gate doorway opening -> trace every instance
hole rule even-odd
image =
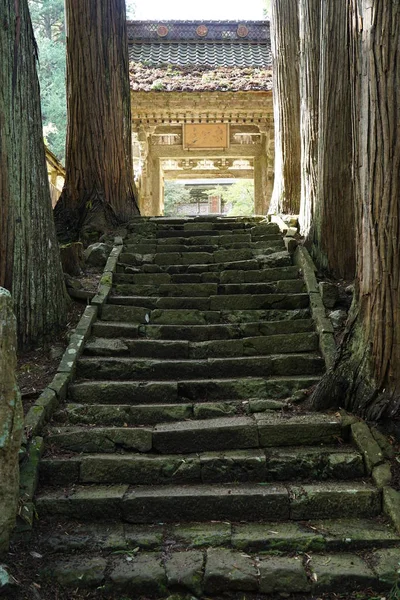
[[[254,181],[250,179],[208,179],[191,181],[181,180],[166,180],[164,188],[164,216],[199,216],[210,215],[233,216],[251,216],[255,215],[254,202]]]
[[[254,215],[265,215],[268,211],[273,184],[273,165],[274,145],[272,87],[272,65],[269,21],[252,21],[245,23],[230,21],[171,21],[159,22],[133,21],[128,23],[134,151],[140,212],[144,216],[164,215],[165,187],[168,181],[217,179],[235,180],[252,179],[254,183]]]

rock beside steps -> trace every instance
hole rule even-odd
[[[37,549],[42,555],[41,582],[68,588],[94,590],[100,597],[165,597],[175,592],[198,597],[245,592],[277,597],[281,594],[319,594],[329,591],[345,593],[360,589],[388,590],[393,586],[400,557],[400,537],[382,515],[382,492],[373,485],[361,454],[352,444],[349,431],[338,415],[306,413],[297,402],[306,396],[325,370],[303,280],[286,249],[277,226],[254,218],[216,218],[192,219],[136,219],[131,222],[114,281],[113,293],[94,326],[66,402],[46,431],[46,451],[40,464],[40,487],[35,501],[39,519],[36,533]]]

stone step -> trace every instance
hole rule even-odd
[[[259,399],[212,402],[187,403],[182,402],[175,404],[144,404],[140,405],[120,404],[78,404],[70,403],[57,413],[55,420],[63,424],[91,425],[95,423],[99,426],[117,426],[124,427],[128,426],[155,425],[159,423],[193,419],[207,419],[230,416],[256,413],[266,411],[284,411],[289,409],[287,403],[279,400]]]
[[[236,294],[214,295],[205,297],[181,296],[136,296],[130,295],[132,288],[120,284],[119,289],[123,288],[127,295],[110,295],[107,301],[111,304],[141,307],[155,312],[166,310],[181,310],[185,311],[192,310],[212,313],[217,311],[236,310],[246,311],[257,310],[279,309],[287,310],[304,309],[309,306],[309,295],[305,293],[274,293],[249,295]]]
[[[318,484],[288,485],[246,482],[233,484],[224,484],[141,486],[118,485],[74,486],[70,489],[42,490],[36,498],[36,506],[39,518],[60,517],[91,521],[109,521],[122,520],[129,523],[174,523],[178,513],[180,522],[191,522],[195,514],[198,521],[241,521],[245,515],[247,521],[273,520],[282,521],[290,519],[296,521],[330,518],[364,518],[377,516],[381,511],[381,492],[368,483],[327,482]]]
[[[137,266],[141,264],[151,264],[163,266],[179,265],[177,266],[193,265],[222,264],[231,262],[232,256],[234,254],[236,261],[250,261],[260,255],[267,259],[270,255],[272,260],[277,260],[277,254],[287,258],[287,265],[291,262],[290,256],[284,249],[284,245],[280,251],[276,248],[266,248],[264,252],[264,246],[252,248],[247,247],[236,249],[233,254],[232,249],[223,249],[203,251],[198,250],[189,252],[183,252],[180,250],[141,254],[132,253],[124,251],[120,254],[119,259],[120,263],[127,265]],[[285,265],[274,265],[277,266],[287,266]]]
[[[172,228],[167,225],[158,227],[156,233],[156,237],[183,237],[201,235],[213,235],[214,232],[218,236],[222,231],[226,235],[235,235],[242,230],[253,235],[260,235],[279,234],[280,232],[278,225],[271,223],[259,225],[255,225],[251,223],[231,222],[217,222],[213,223],[201,222],[193,223],[189,222],[184,224],[183,227]]]
[[[304,292],[305,286],[303,280],[297,279],[292,280],[285,280],[273,282],[228,284],[208,283],[204,282],[198,283],[162,283],[144,284],[116,283],[113,287],[113,293],[117,296],[127,296],[129,295],[143,297],[155,296],[166,297],[185,297],[189,298],[198,297],[211,297],[217,295],[247,295],[286,294],[296,294]]]
[[[285,245],[282,237],[275,239],[264,238],[253,241],[245,239],[251,236],[240,236],[243,241],[235,240],[236,236],[225,236],[233,241],[222,240],[221,237],[217,238],[210,237],[202,244],[198,243],[189,245],[181,242],[176,242],[174,237],[173,242],[161,244],[154,240],[148,240],[145,244],[144,240],[134,243],[125,243],[123,253],[134,254],[182,253],[190,253],[194,252],[211,253],[221,250],[238,250],[249,249],[253,250],[260,249],[270,249],[274,252],[281,250],[285,250]],[[194,238],[197,240],[201,238]]]
[[[103,379],[115,380],[148,379],[164,380],[177,379],[204,379],[228,377],[233,373],[239,377],[266,377],[322,374],[325,366],[323,358],[314,354],[287,354],[259,356],[200,359],[195,360],[189,359],[151,359],[124,357],[83,357],[77,362],[76,374],[77,378],[94,380]]]
[[[220,452],[201,452],[197,454],[177,454],[167,455],[128,453],[124,454],[87,454],[70,457],[43,458],[40,463],[40,480],[42,485],[52,486],[93,483],[98,484],[113,484],[156,485],[183,483],[200,483],[261,482],[304,480],[353,480],[366,476],[361,454],[351,448],[288,448],[288,449],[260,450],[232,450]]]
[[[312,352],[318,351],[319,339],[318,334],[312,332],[308,333],[298,333],[282,335],[260,336],[246,338],[222,340],[211,340],[203,342],[190,342],[186,340],[167,340],[163,339],[155,340],[148,339],[98,338],[92,338],[85,345],[84,354],[94,356],[133,356],[139,358],[151,358],[200,359],[247,356],[268,355],[270,354]]]
[[[313,332],[314,324],[313,319],[294,319],[288,320],[225,324],[195,325],[190,326],[174,325],[142,325],[116,321],[98,321],[93,324],[92,332],[95,337],[132,339],[143,338],[158,340],[186,340],[198,342],[210,340],[215,341],[236,339],[250,337],[291,334],[307,332]]]
[[[135,547],[141,552],[152,550],[162,551],[167,554],[171,549],[182,550],[204,549],[222,547],[235,549],[243,552],[266,553],[291,552],[347,552],[372,551],[378,548],[392,548],[400,543],[400,535],[380,517],[367,519],[347,518],[342,519],[310,520],[302,522],[263,521],[259,523],[211,522],[197,522],[165,524],[139,525],[128,523],[117,523],[63,522],[63,527],[55,528],[42,522],[37,525],[42,541],[41,549],[44,554],[65,555],[103,550],[110,552],[124,550],[131,552]],[[329,566],[329,554],[326,565]]]
[[[49,427],[46,439],[52,448],[56,448],[71,452],[99,453],[128,452],[136,451],[147,452],[151,450],[160,454],[184,454],[214,450],[219,451],[254,448],[268,448],[288,446],[311,446],[319,444],[331,444],[339,438],[345,438],[349,433],[334,416],[308,414],[283,418],[279,415],[271,413],[256,413],[251,416],[235,416],[201,420],[192,420],[158,424],[153,427],[105,427],[63,426]]]
[[[114,283],[124,283],[144,285],[154,285],[162,283],[210,283],[225,284],[256,283],[276,282],[286,280],[293,280],[298,278],[299,272],[297,266],[289,266],[289,267],[262,269],[251,271],[238,271],[232,270],[217,272],[170,274],[163,271],[150,273],[138,270],[138,272],[133,274],[129,273],[115,273],[113,279]],[[213,277],[213,281],[209,280]]]
[[[199,246],[223,246],[227,244],[242,243],[252,243],[252,235],[246,230],[240,230],[233,234],[228,234],[221,232],[216,236],[214,231],[211,235],[197,235],[193,237],[170,237],[163,238],[161,237],[143,237],[138,241],[137,235],[127,235],[124,240],[124,245],[129,246],[139,244],[147,246],[153,246],[155,245],[161,249],[164,246],[176,245],[192,247]],[[273,233],[262,236],[262,241],[269,242],[278,242],[283,240],[281,233]]]
[[[271,254],[267,256],[262,255],[250,260],[238,260],[220,263],[192,264],[157,265],[151,262],[144,262],[142,255],[131,255],[131,264],[126,264],[121,262],[117,264],[117,272],[122,273],[131,273],[133,269],[138,269],[143,272],[164,272],[172,275],[177,274],[193,274],[216,273],[232,270],[233,271],[249,271],[275,269],[279,269],[292,266],[292,260],[289,254],[285,251]],[[149,255],[149,261],[153,260],[153,255]]]
[[[194,401],[198,403],[228,400],[271,399],[280,399],[289,397],[300,390],[308,390],[317,384],[320,380],[320,376],[288,376],[269,378],[237,378],[167,381],[92,381],[69,384],[69,398],[72,402],[82,404],[133,404],[137,405],[146,404],[174,404],[182,402]]]
[[[257,322],[271,322],[308,319],[310,315],[309,308],[296,308],[285,310],[276,308],[264,309],[233,309],[227,310],[226,307],[219,310],[207,310],[203,311],[192,309],[152,309],[144,307],[131,305],[106,304],[102,307],[101,320],[156,325],[177,325],[181,326],[190,325],[204,325],[250,323]],[[298,294],[294,300],[285,295],[280,295],[279,302],[285,303],[287,298],[287,304],[306,304],[309,300],[307,294]],[[109,299],[116,301],[116,296]],[[233,297],[224,297],[225,300]],[[130,302],[128,296],[126,302]],[[215,302],[219,301],[217,296]],[[271,295],[269,299],[271,303]]]
[[[40,576],[53,588],[57,584],[65,588],[87,590],[96,588],[109,593],[132,597],[174,598],[179,599],[229,596],[235,598],[241,596],[262,598],[292,597],[293,592],[297,597],[320,598],[322,594],[340,592],[350,598],[355,590],[385,590],[389,592],[396,580],[397,555],[395,550],[388,548],[371,551],[368,556],[362,557],[348,552],[332,554],[319,552],[303,560],[299,556],[287,555],[251,555],[224,547],[210,547],[206,550],[178,550],[173,546],[164,553],[154,552],[122,552],[122,556],[106,556],[92,553],[86,556],[74,556],[42,562],[39,568]],[[369,598],[383,597],[375,594]]]
[[[173,263],[168,262],[166,258],[160,258],[161,263],[154,263],[154,255],[121,254],[117,269],[117,271],[130,273],[132,268],[136,269],[140,268],[145,272],[154,272],[165,272],[171,274],[180,274],[189,273],[196,274],[208,272],[218,272],[228,270],[252,270],[287,267],[292,266],[292,260],[290,256],[286,251],[282,252],[275,252],[267,255],[262,253],[252,252],[252,258],[248,259],[239,259],[236,252],[228,251],[229,255],[224,262],[213,262],[207,254],[202,253],[208,262],[201,261],[199,256],[197,255],[198,262],[187,259],[183,262],[180,262],[179,255]],[[235,256],[236,260],[228,260]],[[125,258],[129,262],[123,262]],[[189,258],[196,254],[192,253]]]

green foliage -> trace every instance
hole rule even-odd
[[[209,191],[209,195],[221,195],[224,203],[231,205],[227,216],[250,216],[254,215],[254,184],[253,180],[241,179],[230,185],[221,185]]]
[[[59,159],[64,163],[67,120],[66,95],[65,82],[65,45],[59,41],[55,41],[45,38],[38,38],[39,54],[39,77],[41,92],[41,98],[43,125],[46,135],[46,140],[50,148]]]
[[[55,41],[65,38],[64,15],[64,0],[29,0],[29,7],[33,26],[36,37],[43,38]]]
[[[178,208],[180,205],[189,203],[192,201],[189,190],[185,186],[174,181],[166,181],[164,191],[164,216],[173,216],[177,214]]]
[[[67,121],[66,90],[66,61],[64,0],[28,0],[32,23],[38,47],[39,58],[38,71],[41,93],[41,101],[44,135],[48,146],[61,162],[65,165],[65,148]],[[127,17],[132,20],[135,10],[135,0],[127,0]]]
[[[67,121],[65,74],[65,34],[64,11],[64,0],[29,0],[29,6],[38,49],[39,60],[38,67],[38,72],[41,94],[41,102],[44,136],[49,147],[63,164],[65,160],[65,145]]]

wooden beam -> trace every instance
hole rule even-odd
[[[175,158],[173,159],[183,158],[192,159],[213,158],[217,159],[222,157],[227,158],[251,158],[261,156],[263,150],[261,144],[255,145],[242,145],[232,146],[228,149],[214,150],[195,150],[197,151],[186,150],[181,146],[154,145],[151,149],[152,155],[164,159]]]
[[[254,175],[253,169],[246,170],[223,170],[197,171],[190,170],[164,171],[163,174],[165,180],[198,179],[216,179],[214,180],[223,179],[253,179]]]

